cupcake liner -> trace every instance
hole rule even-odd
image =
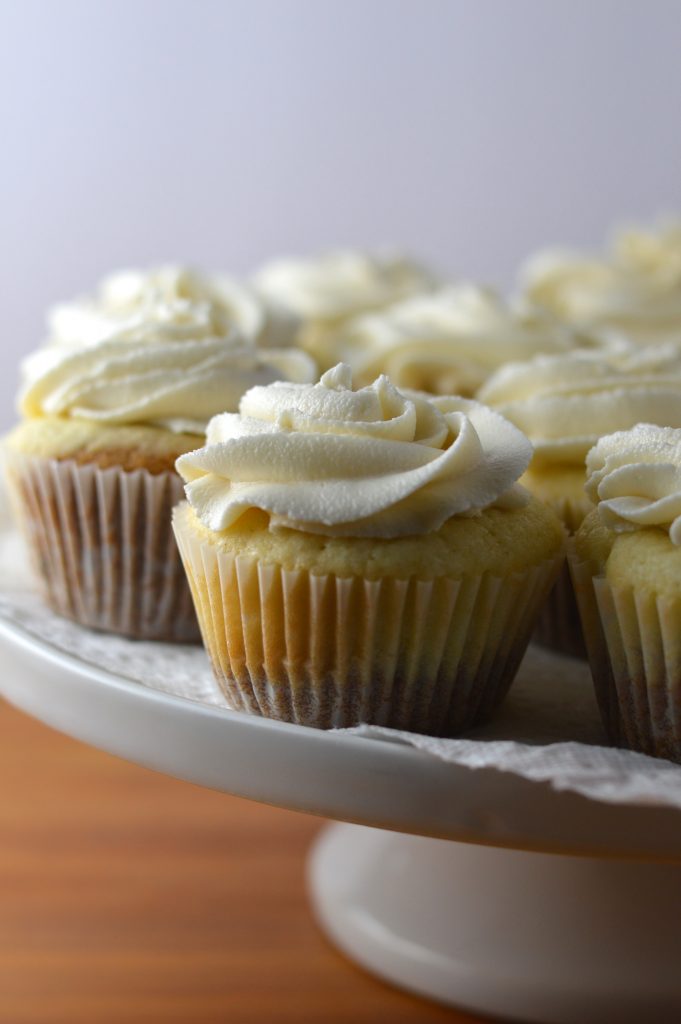
[[[191,597],[172,533],[171,510],[184,495],[181,480],[172,470],[154,475],[143,469],[128,472],[116,467],[101,469],[93,464],[80,465],[72,460],[47,459],[5,451],[5,467],[16,518],[26,538],[33,566],[42,584],[46,601],[57,613],[89,627],[140,639],[186,642],[196,642],[201,638]]]
[[[614,586],[589,563],[579,559],[573,547],[570,553],[570,565],[601,717],[610,740],[616,745],[681,762],[681,602],[674,602],[629,588]]]
[[[546,595],[561,561],[554,559],[503,579],[487,574],[454,579],[367,579],[291,571],[244,556],[225,553],[198,537],[181,515],[174,515],[174,527],[216,679],[232,709],[320,728],[345,727],[363,722],[440,735],[451,735],[488,716],[508,690],[525,650],[537,608]]]
[[[532,642],[570,656],[585,659],[587,654],[580,617],[571,576],[567,565],[563,565],[552,589],[538,615],[532,638]]]
[[[535,630],[532,636],[532,642],[570,656],[584,659],[587,655],[580,618],[569,568],[564,564],[549,595],[538,616]],[[569,534],[574,533],[593,506],[585,495],[584,499],[575,500],[566,498],[544,502],[556,512]]]

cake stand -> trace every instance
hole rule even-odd
[[[654,806],[618,805],[595,801],[493,769],[471,769],[445,763],[403,744],[273,722],[163,694],[90,665],[33,637],[20,626],[0,619],[0,692],[13,704],[61,731],[117,755],[175,777],[251,799],[340,820],[322,833],[309,858],[309,885],[318,920],[338,946],[366,968],[404,988],[476,1012],[544,1024],[675,1023],[681,1019],[681,812]]]

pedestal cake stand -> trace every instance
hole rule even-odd
[[[476,1012],[544,1024],[664,1023],[681,1021],[681,810],[598,802],[494,769],[471,769],[443,762],[403,744],[273,722],[163,694],[87,664],[33,637],[20,626],[0,619],[0,692],[13,704],[61,731],[124,758],[175,777],[251,799],[335,819],[314,846],[308,863],[311,898],[319,921],[340,948],[366,968],[411,991]]]

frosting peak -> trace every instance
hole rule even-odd
[[[639,424],[632,429],[603,437],[587,456],[587,492],[592,500],[598,503],[599,516],[605,525],[616,532],[626,532],[648,527],[659,527],[667,530],[672,544],[681,545],[681,430],[647,424]]]
[[[351,365],[357,381],[368,384],[380,372],[385,372],[398,387],[416,388],[439,394],[473,394],[495,368],[510,360],[524,359],[541,352],[568,351],[579,341],[570,330],[547,314],[524,305],[511,305],[493,290],[466,283],[461,283],[402,300],[380,311],[356,317],[343,324],[328,340],[327,349]]]
[[[307,320],[336,320],[379,308],[432,287],[435,279],[430,272],[412,261],[396,256],[376,256],[356,251],[341,250],[328,252],[316,258],[304,259],[280,259],[267,264],[254,275],[254,285],[259,293],[293,311]]]
[[[538,253],[527,262],[522,272],[524,287],[531,300],[572,323],[622,334],[645,344],[681,338],[681,224],[672,222],[655,229],[630,228],[617,234],[608,253],[591,256],[569,251],[555,250]]]
[[[46,344],[23,363],[24,386],[20,398],[20,410],[27,416],[49,415],[72,416],[110,423],[143,423],[202,434],[209,418],[220,410],[236,408],[241,394],[251,386],[284,377],[300,381],[312,381],[316,370],[309,356],[295,349],[266,349],[256,346],[266,321],[262,305],[244,289],[227,279],[205,277],[185,268],[165,267],[147,272],[125,271],[105,279],[95,296],[56,307],[49,318],[51,335]]]
[[[186,482],[187,497],[202,522],[214,531],[227,528],[251,507],[269,512],[271,527],[288,527],[313,533],[354,537],[392,537],[425,533],[438,529],[452,515],[473,513],[494,503],[523,500],[513,486],[530,461],[531,447],[524,435],[499,415],[473,401],[454,397],[430,398],[422,393],[398,391],[384,375],[371,385],[353,392],[350,368],[339,363],[312,386],[281,383],[250,389],[240,402],[240,413],[216,416],[208,426],[206,447],[179,458],[176,468]]]
[[[563,463],[581,466],[588,451],[602,435],[647,421],[669,426],[681,426],[681,350],[674,345],[656,346],[644,350],[624,345],[608,353],[578,352],[569,355],[541,356],[523,363],[511,363],[497,371],[480,391],[478,397],[496,408],[529,436],[535,447],[535,463]]]

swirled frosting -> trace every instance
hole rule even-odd
[[[587,492],[592,501],[597,504],[599,515],[604,525],[616,532],[626,532],[649,527],[659,527],[667,531],[673,544],[681,546],[681,430],[642,423],[628,431],[617,432],[601,438],[587,456]]]
[[[253,280],[256,290],[267,299],[291,310],[305,320],[336,321],[367,311],[382,308],[405,297],[425,291],[435,285],[434,275],[420,265],[404,258],[389,256],[376,256],[356,251],[333,251],[312,259],[280,259],[267,264],[256,273]]]
[[[271,527],[287,527],[313,533],[351,537],[394,537],[430,533],[454,515],[471,514],[491,505],[524,502],[526,493],[513,485],[531,460],[531,446],[525,437],[502,417],[474,401],[453,397],[430,398],[423,394],[398,391],[383,375],[370,386],[354,391],[350,368],[341,364],[326,372],[316,385],[274,384],[249,390],[240,402],[240,414],[217,415],[208,426],[206,447],[179,457],[176,468],[186,482],[186,496],[202,522],[212,530],[225,530],[250,508],[269,512]]]
[[[535,448],[534,466],[544,463],[563,463],[581,466],[588,451],[602,435],[631,427],[640,422],[655,422],[664,426],[681,426],[681,353],[675,345],[667,345],[641,350],[623,346],[618,356],[611,352],[607,359],[597,352],[551,356],[540,356],[523,363],[511,363],[496,372],[478,394],[478,398],[494,407],[527,434]]]
[[[113,424],[139,423],[163,426],[176,431],[203,432],[207,421],[219,411],[237,408],[239,398],[249,387],[285,377],[297,381],[312,381],[317,372],[310,358],[296,349],[263,349],[256,346],[257,337],[264,324],[258,304],[250,306],[245,300],[239,317],[235,316],[236,302],[245,295],[188,271],[168,267],[146,275],[136,272],[117,274],[104,281],[97,297],[57,307],[50,317],[51,335],[47,343],[24,362],[20,411],[27,416],[49,415],[78,417]],[[239,319],[245,326],[243,334],[236,324]]]
[[[163,266],[146,271],[136,270],[121,271],[104,277],[95,294],[57,305],[48,313],[49,343],[77,348],[101,342],[113,335],[134,335],[136,340],[165,338],[169,340],[228,336],[236,329],[246,341],[269,344],[290,343],[300,322],[291,320],[291,314],[264,303],[251,286],[226,275],[204,275],[187,267]]]
[[[611,250],[603,256],[586,256],[575,252],[556,250],[539,253],[527,262],[521,274],[526,295],[534,302],[570,322],[585,327],[619,333],[645,344],[681,339],[681,223],[671,223],[657,230],[631,229],[616,234]]]
[[[328,344],[335,358],[348,363],[358,384],[366,384],[384,372],[396,386],[414,388],[438,394],[473,394],[497,367],[508,361],[526,359],[538,353],[569,351],[580,339],[550,316],[526,307],[513,307],[492,290],[469,284],[459,284],[405,300],[376,313],[352,319],[340,328]]]

